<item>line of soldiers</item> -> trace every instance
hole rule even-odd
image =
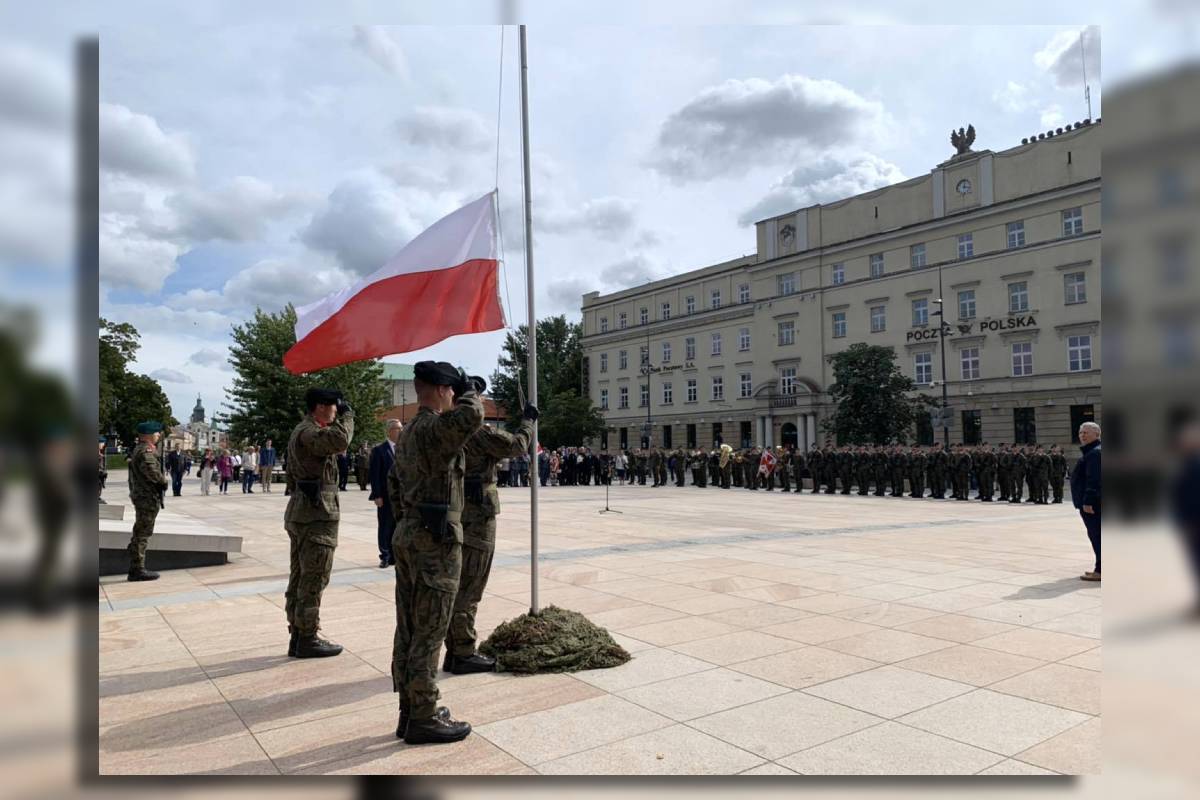
[[[925,497],[944,499],[969,500],[972,487],[977,489],[977,499],[988,503],[994,500],[1021,503],[1027,486],[1029,504],[1062,503],[1068,466],[1063,450],[1056,445],[1047,449],[1042,445],[954,445],[948,450],[941,445],[836,446],[829,442],[806,453],[777,446],[764,469],[763,449],[751,447],[735,451],[725,445],[708,452],[700,449],[667,451],[659,448],[636,449],[629,454],[630,484],[663,486],[672,478],[675,485],[684,487],[686,470],[692,473],[692,486],[775,490],[802,492],[805,476],[812,480],[812,493],[850,494],[853,487],[859,495],[894,496]]]

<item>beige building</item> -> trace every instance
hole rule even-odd
[[[793,444],[803,450],[828,437],[822,426],[830,412],[831,365],[824,358],[859,342],[892,347],[900,367],[918,383],[918,390],[941,398],[943,342],[949,403],[953,413],[950,441],[1070,443],[1079,423],[1100,415],[1100,120],[998,152],[965,150],[917,178],[833,203],[809,207],[756,223],[756,254],[607,295],[594,292],[583,296],[583,342],[588,392],[611,426],[600,445],[636,447],[643,443],[648,412],[652,445],[712,447],[717,437],[734,446]],[[944,341],[939,335],[936,300],[943,298],[949,327]],[[942,434],[926,424],[913,433],[927,443]],[[641,364],[649,357],[649,381]]]

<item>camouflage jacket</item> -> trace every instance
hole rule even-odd
[[[439,414],[423,406],[401,433],[396,446],[395,460],[388,477],[388,492],[399,529],[421,528],[423,524],[417,514],[417,503],[435,503],[448,505],[448,520],[455,539],[461,544],[463,539],[461,520],[464,504],[465,446],[469,438],[482,426],[484,405],[473,390],[456,397],[454,408]]]
[[[1029,471],[1037,477],[1045,480],[1049,479],[1051,472],[1051,459],[1046,453],[1040,453],[1032,456],[1029,462]]]
[[[484,425],[473,433],[463,447],[466,456],[464,478],[466,484],[479,484],[478,492],[468,485],[464,502],[464,516],[477,514],[485,518],[497,515],[500,510],[499,497],[496,485],[496,466],[501,459],[515,457],[528,452],[534,429],[533,421],[523,419],[516,433],[511,433]]]
[[[1051,465],[1051,470],[1050,475],[1052,479],[1057,479],[1065,477],[1067,470],[1067,461],[1065,456],[1060,453],[1050,453]]]
[[[926,453],[922,451],[908,453],[906,460],[909,472],[915,474],[919,474],[925,471],[928,464],[928,457]]]
[[[951,455],[951,465],[952,469],[955,474],[964,475],[969,474],[971,470],[973,461],[972,456],[963,452],[959,452]]]
[[[347,448],[353,435],[354,423],[353,411],[339,416],[327,426],[321,426],[310,413],[293,430],[287,445],[286,482],[290,495],[284,518],[285,523],[304,523],[339,520],[339,514],[337,454]],[[320,481],[315,503],[298,484],[302,481]]]
[[[168,483],[160,464],[156,448],[140,440],[128,460],[128,478],[130,499],[134,505],[158,505],[162,493]]]
[[[933,472],[946,472],[949,467],[949,455],[943,450],[933,451],[928,454],[926,464],[928,471]]]

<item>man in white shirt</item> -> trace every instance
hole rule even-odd
[[[242,489],[243,493],[253,493],[253,485],[257,472],[257,448],[249,445],[242,455]]]

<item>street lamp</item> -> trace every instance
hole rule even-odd
[[[651,436],[652,432],[650,378],[651,373],[659,371],[650,364],[650,333],[647,329],[645,351],[641,361],[640,374],[645,377],[646,399],[646,419],[643,432],[644,448],[649,448],[651,444]]]
[[[945,342],[950,325],[945,321],[941,264],[939,264],[938,276],[939,282],[939,296],[933,301],[939,308],[931,314],[939,317],[939,347],[942,377],[942,412],[940,416],[943,430],[943,443],[945,448],[949,448],[950,443],[949,432],[949,419],[946,413],[948,409],[948,392],[946,362],[945,352],[946,346]]]

